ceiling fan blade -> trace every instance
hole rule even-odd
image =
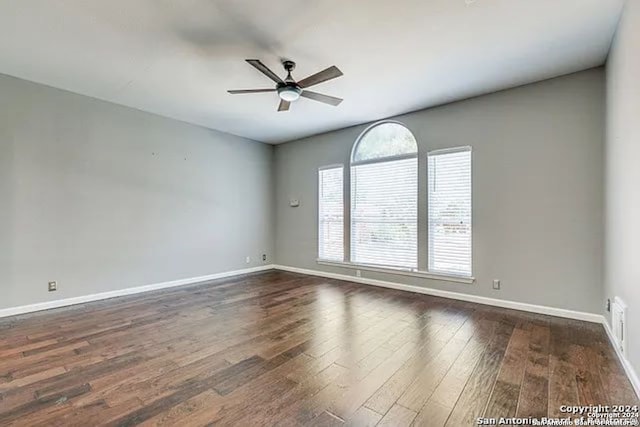
[[[246,59],[246,61],[275,82],[278,83],[284,83],[282,79],[272,71],[258,59]]]
[[[311,91],[303,90],[300,96],[334,106],[338,106],[343,100],[343,99],[331,96],[326,95]]]
[[[277,90],[275,89],[249,89],[245,90],[228,90],[228,93],[233,94],[242,94],[255,93],[270,92],[274,92]]]
[[[281,100],[278,109],[278,111],[288,111],[290,106],[290,102],[289,101]]]
[[[296,83],[303,88],[309,87],[341,76],[344,74],[335,66],[331,66],[331,67],[310,76]]]

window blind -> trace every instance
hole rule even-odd
[[[442,273],[463,276],[472,276],[472,191],[471,168],[471,150],[469,146],[457,149],[437,151],[428,154],[428,257],[429,271],[436,273]]]
[[[351,261],[355,263],[416,269],[417,265],[417,157],[352,165],[351,170]]]
[[[344,240],[343,236],[344,222],[343,193],[343,166],[319,169],[319,234],[318,238],[319,250],[318,258],[323,260],[340,261],[344,261]]]

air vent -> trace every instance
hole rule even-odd
[[[626,349],[627,329],[626,314],[627,306],[619,297],[615,297],[613,304],[611,305],[612,319],[612,326],[614,337],[616,341],[616,344],[621,352],[626,355]]]

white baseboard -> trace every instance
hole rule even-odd
[[[318,276],[389,288],[447,298],[482,304],[560,317],[580,320],[597,323],[603,323],[603,315],[551,307],[485,297],[462,293],[446,291],[423,287],[373,279],[326,272],[317,270],[306,269],[281,265],[273,265],[275,269],[303,274]]]
[[[216,273],[209,275],[158,283],[94,294],[39,303],[15,307],[0,309],[0,318],[39,311],[57,308],[89,302],[152,291],[169,288],[194,284],[207,281],[240,275],[268,270],[274,269],[274,265],[264,265],[245,269]]]
[[[611,344],[615,350],[618,357],[632,385],[637,396],[640,398],[640,380],[635,370],[621,350],[618,346],[614,337],[614,335],[608,321],[603,316],[603,322],[602,322]]]

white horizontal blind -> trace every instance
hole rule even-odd
[[[471,151],[469,147],[464,147],[459,149],[428,153],[428,247],[429,271],[436,273],[442,273],[463,276],[471,276],[472,272],[472,192],[471,169]]]
[[[340,261],[344,261],[344,240],[343,235],[344,224],[343,191],[343,166],[319,169],[319,234],[318,238],[319,246],[319,251],[318,258],[323,260]]]
[[[415,269],[417,265],[417,157],[355,165],[351,166],[351,261],[355,263]]]

